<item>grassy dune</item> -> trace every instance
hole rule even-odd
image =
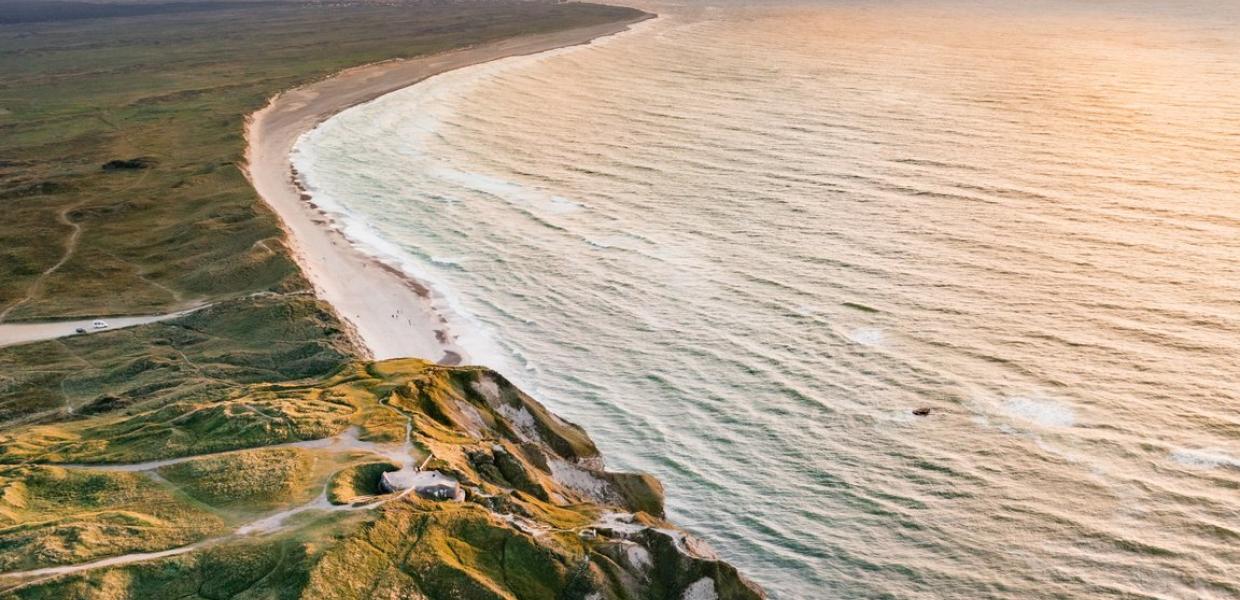
[[[78,563],[129,552],[159,550],[185,545],[225,531],[223,519],[140,474],[117,472],[93,472],[49,466],[31,466],[0,470],[0,563],[0,572]]]
[[[253,450],[201,458],[164,467],[156,472],[195,500],[209,505],[223,508],[238,507],[249,510],[269,510],[290,504],[297,500],[308,501],[315,493],[307,493],[314,467],[315,458],[311,452],[296,448],[261,448]]]
[[[291,539],[274,540],[243,540],[211,547],[195,553],[118,569],[98,571],[60,581],[55,584],[29,587],[6,594],[0,591],[0,597],[28,600],[123,600],[153,598],[188,598],[196,600],[223,600],[233,598],[265,598],[287,600],[298,598],[316,548]]]
[[[322,379],[286,384],[250,384],[227,399],[172,404],[139,412],[119,410],[71,422],[15,430],[0,443],[0,557],[0,598],[163,598],[187,586],[223,585],[219,596],[199,593],[201,597],[308,598],[649,599],[678,597],[692,584],[709,577],[722,598],[751,599],[761,597],[732,568],[678,540],[672,525],[662,521],[662,492],[654,480],[600,470],[597,450],[579,427],[558,418],[493,372],[481,368],[443,367],[408,359],[375,363],[350,363]],[[385,496],[375,483],[380,472],[394,468],[379,454],[353,447],[273,447],[290,440],[323,437],[350,427],[388,440],[387,413],[398,415],[407,426],[416,457],[433,453],[432,467],[460,482],[467,496],[463,502],[425,500],[414,494]],[[45,578],[6,578],[2,572],[78,563],[91,559],[172,548],[194,542],[206,543],[186,554]],[[384,501],[363,510],[312,509],[263,536],[231,534],[255,515],[294,507],[325,491],[337,502]],[[113,463],[157,456],[194,455],[233,450],[139,472],[87,469],[69,463]],[[222,435],[212,429],[215,419],[192,417],[198,413],[214,415],[242,405],[266,421],[224,420],[243,435]],[[623,514],[628,524],[615,529],[598,521],[607,513]]]
[[[224,397],[244,383],[285,380],[322,375],[338,368],[353,351],[329,309],[306,294],[244,298],[226,302],[175,320],[138,327],[0,349],[0,426],[64,419],[76,414],[95,414],[121,408]]]

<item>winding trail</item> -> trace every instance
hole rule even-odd
[[[13,311],[38,297],[39,292],[47,278],[58,270],[71,259],[77,250],[82,232],[82,225],[68,218],[70,213],[86,205],[89,200],[83,200],[58,211],[58,219],[73,229],[65,244],[65,252],[59,260],[41,273],[31,284],[27,289],[26,295],[21,299],[0,311],[0,324],[4,322]],[[111,194],[118,195],[127,192],[144,183],[149,176],[150,170],[144,172],[134,181]],[[180,301],[181,295],[173,290],[148,279],[144,276],[140,275],[143,280],[170,293],[176,301]],[[107,124],[115,129],[115,125],[100,117]],[[0,340],[0,346],[6,345]]]
[[[0,347],[15,345],[76,335],[78,328],[86,329],[88,333],[96,333],[176,318],[210,305],[205,303],[193,305],[183,310],[161,314],[125,316],[105,316],[110,324],[107,329],[95,330],[91,325],[100,316],[72,319],[11,323],[4,322],[12,312],[39,297],[41,289],[48,278],[66,264],[76,253],[83,230],[81,224],[69,218],[69,214],[87,205],[87,199],[59,210],[58,219],[72,230],[65,243],[65,252],[58,261],[43,271],[29,286],[24,297],[0,311]],[[182,302],[182,294],[139,273],[138,277],[148,284],[169,293],[174,302]],[[135,181],[112,194],[122,194],[142,184],[149,177],[149,171],[145,171]]]
[[[388,502],[402,498],[413,491],[412,487],[401,492],[367,502],[337,505],[330,502],[327,495],[328,484],[324,483],[322,492],[312,501],[251,520],[237,527],[230,533],[182,546],[159,551],[131,553],[78,564],[54,566],[31,570],[0,573],[0,580],[15,582],[7,588],[0,583],[0,593],[9,592],[51,578],[106,567],[114,567],[184,554],[238,537],[273,533],[284,529],[294,516],[311,511],[344,512],[374,509]],[[163,467],[189,461],[258,449],[279,448],[319,449],[335,452],[361,451],[377,455],[399,464],[401,470],[417,471],[416,459],[413,455],[412,422],[407,418],[404,444],[383,444],[361,440],[358,436],[360,429],[353,426],[338,435],[326,438],[168,459],[126,464],[76,464],[72,463],[44,465],[96,471],[144,472],[155,481],[171,485],[155,471]]]
[[[80,564],[51,567],[22,572],[0,573],[0,578],[10,578],[33,579],[33,581],[26,581],[16,586],[9,588],[0,587],[0,592],[11,592],[18,588],[49,578],[97,568],[125,565],[143,561],[169,557],[190,552],[223,541],[227,537],[218,537],[188,545],[156,552],[136,553],[117,556]]]
[[[82,231],[82,226],[68,218],[68,213],[79,208],[85,204],[85,201],[64,208],[58,214],[58,219],[71,227],[72,231],[65,245],[65,252],[59,260],[41,273],[29,287],[25,296],[20,300],[10,305],[0,312],[0,324],[4,321],[12,311],[26,304],[35,298],[46,279],[66,263],[75,253]]]

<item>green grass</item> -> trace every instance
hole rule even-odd
[[[327,553],[310,573],[307,590],[310,596],[323,599],[364,597],[368,589],[398,598],[401,593],[420,592],[431,598],[462,598],[504,600],[514,598],[555,599],[585,551],[574,536],[566,536],[568,544],[563,546],[556,535],[537,541],[513,529],[478,507],[442,508],[420,503],[402,503],[383,508],[379,518],[365,525],[355,534]]]
[[[399,470],[399,465],[388,462],[369,462],[346,468],[334,474],[328,485],[327,492],[329,501],[333,504],[348,504],[382,494],[380,486],[380,480],[383,473]]]
[[[0,591],[0,598],[30,600],[139,600],[162,599],[224,600],[235,598],[295,600],[305,584],[306,572],[314,562],[316,547],[294,539],[239,540],[211,547],[194,553],[112,569],[93,571],[26,587],[7,593]]]
[[[219,401],[180,401],[159,408],[127,415],[111,415],[100,418],[26,427],[0,433],[0,463],[50,462],[55,463],[131,463],[211,453],[328,437],[344,429],[355,410],[349,405],[324,398],[314,398],[299,394],[280,395],[251,394]]]
[[[171,402],[222,398],[251,382],[289,380],[330,374],[346,362],[353,349],[338,328],[338,321],[325,306],[306,295],[252,297],[229,301],[177,319],[133,328],[0,349],[0,426],[54,420],[167,404]]]
[[[182,556],[94,570],[13,587],[0,574],[0,598],[153,598],[214,597],[349,599],[377,597],[580,600],[596,593],[609,600],[676,598],[702,576],[717,579],[724,599],[753,600],[757,597],[726,564],[680,553],[667,534],[648,531],[631,540],[579,535],[607,511],[639,512],[637,520],[663,529],[661,490],[653,478],[592,470],[577,473],[612,491],[601,497],[555,478],[550,462],[597,458],[580,428],[556,418],[495,373],[482,368],[444,367],[410,359],[371,363],[350,363],[323,377],[276,384],[248,384],[227,398],[174,403],[141,411],[115,411],[66,422],[19,428],[0,440],[0,460],[14,464],[0,468],[0,572],[75,562],[130,552],[159,550],[206,539],[210,544]],[[408,493],[370,510],[300,513],[288,528],[262,538],[232,538],[226,533],[268,512],[299,506],[323,490],[338,504],[379,497],[378,476],[395,467],[379,455],[352,448],[272,448],[281,442],[327,436],[348,427],[378,423],[386,439],[387,413],[410,420],[413,446],[435,454],[431,466],[456,478],[467,490],[466,502],[435,502]],[[246,448],[158,468],[158,476],[32,463],[133,461]],[[636,542],[652,558],[642,567],[625,558]],[[530,415],[516,423],[505,416],[515,411]]]
[[[310,500],[314,493],[309,493],[315,458],[310,451],[296,448],[261,448],[193,460],[164,467],[158,470],[159,474],[194,499],[210,506],[224,508],[241,508],[246,511],[263,511]]]
[[[13,467],[0,472],[0,572],[86,562],[93,559],[137,551],[153,551],[185,545],[223,532],[225,523],[219,517],[180,498],[176,494],[141,474],[118,472],[94,472],[54,467]]]

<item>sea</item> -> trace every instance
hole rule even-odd
[[[666,484],[669,519],[696,534],[778,600],[845,598],[1240,598],[1240,3],[1229,0],[826,0],[811,2],[642,4],[661,17],[595,43],[463,68],[345,111],[301,139],[293,157],[310,190],[354,242],[427,283],[469,361],[493,367],[593,436],[612,469],[649,471]]]

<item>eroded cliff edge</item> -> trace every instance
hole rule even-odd
[[[256,384],[215,399],[184,400],[58,424],[33,426],[0,435],[0,537],[0,598],[202,598],[723,599],[762,599],[762,591],[699,542],[663,519],[662,486],[651,476],[605,471],[597,449],[582,429],[559,418],[496,373],[480,367],[444,367],[413,359],[351,363],[328,377],[288,384]],[[439,485],[399,487],[401,473],[436,477]]]

